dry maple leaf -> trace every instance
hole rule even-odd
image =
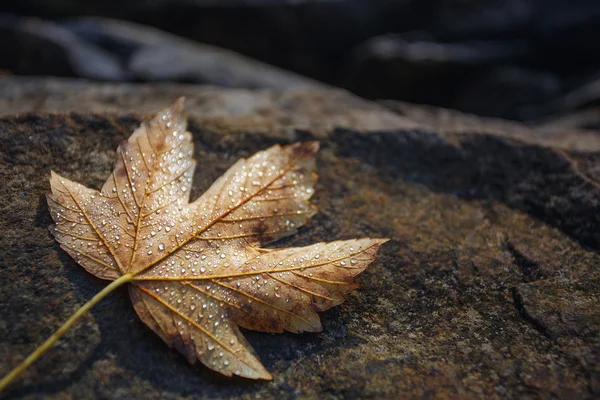
[[[82,308],[80,315],[120,284],[129,283],[129,292],[135,309],[141,320],[169,345],[176,348],[193,364],[197,359],[210,368],[228,376],[233,374],[256,379],[272,379],[237,327],[269,332],[314,332],[322,329],[317,312],[342,303],[344,294],[355,288],[354,277],[366,268],[385,239],[359,239],[316,244],[304,247],[265,250],[259,246],[293,233],[316,213],[309,201],[315,182],[315,155],[319,146],[317,142],[299,143],[282,147],[277,145],[238,161],[199,198],[190,204],[189,198],[194,170],[192,135],[187,130],[182,98],[135,130],[131,137],[117,149],[115,169],[99,192],[51,172],[51,193],[47,196],[51,214],[56,224],[50,228],[59,244],[78,264],[97,277],[115,281]],[[43,353],[79,317],[74,315],[29,363]]]

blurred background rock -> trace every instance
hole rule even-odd
[[[599,126],[597,103],[600,95],[600,2],[585,0],[170,0],[76,1],[72,0],[5,0],[0,7],[3,14],[0,20],[0,69],[5,74],[54,75],[113,81],[167,81],[196,82],[235,87],[282,87],[326,84],[341,87],[371,99],[394,99],[442,106],[487,116],[582,128]]]

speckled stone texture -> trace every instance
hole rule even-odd
[[[192,197],[198,196],[238,158],[273,144],[318,138],[323,143],[318,159],[320,178],[314,199],[320,211],[306,228],[275,246],[291,246],[363,236],[392,238],[380,251],[380,257],[361,276],[361,288],[342,305],[322,314],[322,334],[280,335],[244,332],[275,380],[268,382],[224,378],[200,365],[191,366],[138,320],[123,287],[102,302],[4,394],[7,398],[27,399],[114,398],[120,399],[279,398],[597,398],[600,394],[600,278],[599,261],[600,137],[594,132],[575,131],[545,134],[521,126],[454,114],[449,122],[446,111],[391,104],[379,106],[333,90],[243,91],[180,85],[108,85],[69,81],[0,78],[0,227],[0,374],[6,373],[56,329],[78,307],[106,284],[83,271],[55,244],[46,227],[52,222],[44,199],[51,168],[85,185],[98,188],[112,169],[115,147],[134,129],[144,115],[182,95],[189,96],[190,129],[195,139],[198,164]]]

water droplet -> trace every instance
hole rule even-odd
[[[164,251],[165,249],[165,245],[162,243],[161,242],[158,246],[158,248],[160,251]]]

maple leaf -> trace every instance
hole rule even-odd
[[[60,246],[79,264],[94,276],[114,282],[90,301],[82,313],[119,285],[129,282],[129,292],[135,309],[141,320],[169,345],[176,348],[192,363],[198,360],[208,367],[227,376],[236,375],[258,379],[272,379],[240,331],[239,327],[267,332],[314,332],[322,330],[318,312],[342,303],[343,295],[356,287],[354,277],[372,263],[379,246],[387,240],[366,238],[280,249],[262,249],[263,245],[293,233],[317,212],[310,202],[316,178],[315,155],[319,147],[317,142],[298,143],[286,146],[275,145],[246,159],[240,159],[197,200],[189,202],[194,168],[192,134],[187,131],[183,98],[158,113],[152,120],[144,122],[116,151],[116,167],[99,192],[51,172],[51,193],[47,196],[50,212],[56,224],[49,228]]]

